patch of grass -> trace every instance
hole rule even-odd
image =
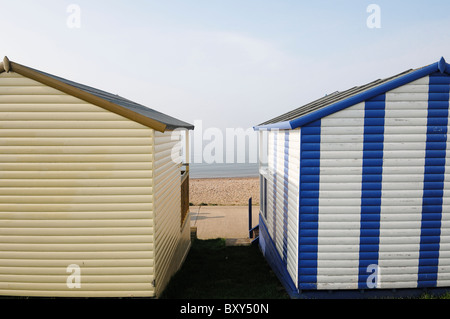
[[[271,270],[257,246],[225,246],[225,239],[201,240],[195,239],[188,256],[183,266],[170,282],[161,297],[163,299],[285,299],[289,298],[279,280]]]
[[[437,295],[430,293],[426,293],[422,295],[421,295],[419,299],[450,299],[450,292],[447,292],[441,295]]]

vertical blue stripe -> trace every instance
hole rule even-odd
[[[366,289],[368,276],[372,273],[368,271],[368,266],[372,264],[378,264],[381,201],[382,181],[384,131],[385,117],[385,93],[365,102],[364,134],[363,149],[362,177],[361,194],[361,207],[359,264],[358,285],[358,289]],[[370,134],[377,134],[378,140],[372,139]]]
[[[429,87],[427,129],[426,151],[425,156],[424,179],[422,206],[422,215],[419,258],[418,275],[418,287],[436,287],[437,283],[439,256],[442,209],[445,167],[447,134],[450,82],[450,77],[440,73],[436,73],[429,76]],[[447,93],[433,94],[438,84],[441,90],[443,90]],[[445,139],[435,142],[435,138],[436,134],[440,136],[444,135]],[[437,109],[439,113],[439,117],[435,117]],[[437,149],[442,151],[437,152],[432,151]],[[443,83],[446,87],[442,88]]]
[[[320,157],[321,121],[317,120],[301,128],[300,159],[300,179],[299,212],[299,230],[298,259],[298,285],[299,289],[317,289],[317,263],[318,241],[318,234],[319,192],[312,192],[304,201],[305,193],[311,190],[319,190],[320,172]],[[320,155],[312,159],[305,158],[304,153],[308,149],[312,148]]]
[[[276,216],[277,212],[276,206],[278,205],[276,204],[277,198],[277,147],[278,131],[274,131],[274,142],[273,153],[274,151],[273,160],[274,161],[273,168],[273,238],[274,244],[276,244],[277,232],[277,220]]]
[[[288,244],[287,242],[288,238],[287,234],[288,228],[288,201],[289,173],[288,175],[289,169],[289,131],[285,131],[284,155],[284,184],[283,219],[283,262],[287,264],[287,250]]]

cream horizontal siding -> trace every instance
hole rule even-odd
[[[0,177],[0,187],[59,187],[57,186],[66,187],[139,187],[152,188],[151,178],[150,174],[148,179],[136,177],[137,178],[108,178],[96,179],[92,178],[86,179],[70,179],[58,178],[50,179],[46,176],[39,175],[42,179],[27,179],[19,178],[15,179]]]
[[[170,279],[180,266],[190,246],[190,222],[186,223],[181,227],[181,143],[181,136],[179,131],[168,131],[164,133],[155,132],[155,138],[154,185],[154,191],[155,205],[154,209],[155,215],[155,283],[156,295],[159,296],[163,291]]]
[[[152,215],[153,204],[149,203],[121,203],[117,202],[112,204],[106,203],[89,203],[53,204],[42,203],[26,204],[9,203],[5,204],[0,203],[0,211],[11,212],[39,212],[43,213],[52,212],[90,212],[94,211],[105,212],[127,211],[131,210],[136,211],[147,211],[149,217],[153,216]]]
[[[148,154],[109,154],[105,155],[77,154],[33,154],[35,155],[27,154],[2,154],[0,157],[0,163],[20,162],[21,163],[25,162],[40,163],[44,162],[46,163],[51,162],[89,162],[93,163],[102,162],[147,162],[148,160],[152,161],[152,155]],[[152,171],[144,172],[151,177]],[[71,172],[65,172],[66,175],[70,175]],[[108,177],[110,176],[100,173],[103,176]],[[114,170],[111,175],[112,176],[116,173]],[[1,173],[7,174],[11,172],[2,172]],[[133,167],[130,167],[130,171],[133,171]],[[116,174],[122,174],[120,171]]]
[[[151,154],[151,146],[125,146],[123,145],[119,146],[85,145],[79,146],[63,145],[56,146],[0,146],[0,154]]]
[[[136,138],[152,138],[152,132],[148,128],[132,129],[123,129],[119,130],[113,129],[105,129],[93,128],[89,130],[85,130],[62,128],[53,128],[33,129],[25,128],[20,130],[14,129],[4,129],[0,130],[0,137],[17,138],[27,138],[31,137],[36,138],[46,138],[50,137],[56,139],[56,143],[59,139],[74,138],[82,138],[87,137],[96,139],[99,138],[107,138],[111,139],[122,138],[119,142],[121,146],[124,141],[134,141]],[[94,143],[89,139],[82,139],[86,143]],[[8,143],[9,139],[7,140],[3,140],[3,143]],[[136,139],[138,142],[140,139]],[[83,143],[78,145],[84,145]]]
[[[122,189],[118,189],[118,187],[104,187],[100,188],[84,187],[62,187],[58,188],[54,187],[38,188],[35,187],[27,188],[24,187],[18,188],[7,187],[9,188],[0,188],[0,197],[7,195],[15,195],[19,193],[23,195],[38,196],[65,196],[106,195],[152,195],[152,187],[127,187]]]
[[[61,129],[65,128],[72,129],[126,129],[141,128],[140,124],[133,122],[128,123],[124,120],[108,121],[100,121],[98,122],[89,120],[85,120],[79,119],[78,121],[70,120],[59,121],[47,120],[41,120],[31,121],[27,120],[21,121],[4,121],[0,122],[0,129],[27,129],[31,128],[36,129],[45,129],[50,126],[54,127],[56,129]]]
[[[118,137],[90,137],[89,139],[76,137],[62,137],[56,138],[35,137],[31,140],[27,137],[16,137],[8,136],[8,139],[4,139],[0,140],[0,146],[13,147],[26,146],[30,147],[39,146],[47,146],[51,147],[64,145],[65,146],[73,146],[77,147],[84,146],[100,146],[104,147],[109,145],[114,146],[130,146],[135,145],[148,147],[146,145],[151,137],[134,137],[130,138]],[[4,134],[2,137],[6,137]]]
[[[14,73],[1,73],[0,78],[0,294],[20,296],[93,296],[104,297],[137,296],[154,296],[155,243],[154,239],[153,200],[154,187],[153,182],[153,130],[115,114]],[[66,269],[71,264],[79,265],[81,272],[81,288],[68,288],[66,282],[69,274]]]

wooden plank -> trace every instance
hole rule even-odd
[[[0,120],[5,121],[120,121],[124,120],[124,118],[113,113],[109,112],[73,112],[67,111],[65,112],[4,112],[0,113]]]
[[[153,158],[153,154],[2,154],[0,157],[0,162],[7,163],[40,163],[59,162],[61,163],[70,162],[129,162],[127,163],[136,162],[150,162]],[[0,173],[5,179],[5,175],[12,172],[0,172]],[[40,172],[42,176],[46,172]],[[132,165],[129,170],[133,170]]]
[[[152,145],[122,145],[118,146],[106,145],[91,145],[75,146],[69,145],[47,146],[8,146],[0,145],[0,154],[37,154],[41,155],[50,154],[99,154],[151,154],[153,150]]]
[[[11,128],[13,129],[0,129],[0,137],[23,137],[28,139],[41,137],[64,138],[70,137],[77,138],[82,138],[86,137],[90,138],[111,137],[139,137],[148,138],[149,144],[152,144],[152,134],[150,129],[146,128],[134,128],[110,129],[112,128],[107,129],[91,128],[88,130],[83,129],[53,128],[43,128],[39,129],[21,128],[17,129]]]
[[[29,188],[25,187],[18,188],[6,187],[0,187],[0,196],[7,196],[20,194],[24,196],[68,196],[72,195],[75,196],[112,195],[152,195],[153,191],[152,187],[81,187],[44,187],[46,188],[32,187]]]
[[[44,195],[34,196],[30,195],[26,196],[21,195],[20,190],[19,193],[14,195],[4,195],[0,196],[0,205],[17,204],[27,204],[25,205],[42,204],[46,205],[49,204],[89,204],[100,205],[104,203],[118,203],[122,204],[131,203],[152,203],[152,196],[148,195],[72,195],[60,195],[42,196]]]
[[[130,121],[115,120],[101,121],[79,121],[65,120],[63,121],[53,120],[11,121],[5,120],[0,120],[0,129],[48,129],[49,127],[53,129],[117,129],[115,130],[124,129],[139,129],[143,127],[138,123]]]
[[[15,214],[15,219],[10,219],[6,218],[0,219],[0,228],[23,228],[24,232],[29,231],[35,228],[39,229],[44,228],[49,228],[51,229],[55,227],[64,228],[79,228],[79,231],[84,231],[84,228],[98,228],[102,227],[107,228],[113,228],[117,227],[121,228],[132,227],[140,227],[144,233],[150,230],[143,230],[147,227],[153,227],[153,221],[149,219],[143,220],[144,213],[139,216],[142,218],[125,218],[127,213],[122,213],[123,216],[118,216],[114,218],[113,214],[106,219],[101,217],[105,217],[105,213],[97,218],[95,213],[93,211],[90,219],[70,218],[67,213],[62,213],[63,216],[56,217],[53,219],[47,215],[43,215],[41,219],[35,219],[25,218],[21,216],[23,214]],[[41,232],[42,236],[46,234],[45,232]],[[2,232],[1,234],[5,235],[7,234]],[[64,235],[70,235],[68,234],[63,234]]]
[[[145,275],[153,273],[153,268],[148,266],[140,267],[89,267],[83,266],[82,271],[84,275],[128,275],[132,274],[139,275]],[[55,267],[26,267],[22,266],[14,267],[4,267],[0,266],[0,274],[7,275],[5,274],[22,275],[65,275],[67,279],[68,274],[65,266]],[[73,264],[77,264],[74,262],[66,265]]]
[[[33,112],[31,113],[44,112],[56,113],[63,112],[79,112],[102,113],[109,113],[114,114],[94,105],[87,103],[81,100],[80,103],[62,103],[42,104],[22,103],[24,104],[16,103],[4,103],[0,104],[0,112]],[[2,84],[3,79],[0,82]],[[120,117],[118,114],[116,117]],[[49,117],[50,119],[53,117]]]
[[[83,270],[82,279],[83,286],[91,284],[93,285],[107,283],[111,284],[128,283],[131,285],[138,283],[147,283],[153,281],[153,276],[148,274],[124,274],[114,275],[107,273],[103,273],[96,275],[85,274]],[[13,284],[16,283],[39,283],[46,284],[66,282],[69,274],[40,274],[38,277],[34,274],[0,274],[0,282]]]
[[[147,249],[143,251],[122,251],[115,249],[117,250],[105,251],[0,251],[1,259],[35,259],[39,260],[46,259],[87,259],[85,260],[94,259],[154,259],[154,252]]]
[[[0,179],[0,188],[23,188],[31,187],[35,188],[44,187],[85,187],[92,188],[115,187],[123,188],[130,187],[153,187],[153,178],[116,178],[100,179],[96,178],[68,179],[47,179],[43,178],[39,179],[25,179]]]
[[[59,147],[68,146],[136,146],[138,145],[151,147],[152,137],[82,137],[10,137],[6,138],[0,138],[0,146],[61,146]]]
[[[154,224],[152,219],[153,213],[145,207],[138,207],[142,209],[130,210],[106,210],[102,211],[88,210],[79,210],[69,211],[57,210],[38,212],[40,211],[24,211],[19,213],[14,211],[2,211],[0,215],[0,222],[4,220],[13,224],[13,221],[18,220],[30,220],[34,221],[41,220],[57,220],[58,224],[61,221],[73,220],[80,221],[89,219],[98,220],[112,220],[116,219],[120,220],[129,219],[142,219],[142,227],[147,227],[147,223]],[[50,229],[45,229],[42,227],[33,229],[33,231],[37,231],[41,234],[46,234],[44,233]],[[52,228],[52,231],[58,231],[58,228]],[[141,229],[145,233],[148,229]],[[60,234],[64,234],[64,230],[61,230]],[[137,231],[134,227],[133,231]],[[124,228],[126,225],[124,222]],[[95,227],[93,223],[92,227]]]
[[[83,290],[77,290],[73,289],[69,290],[40,290],[33,286],[31,289],[23,289],[21,286],[18,290],[16,286],[14,289],[0,289],[0,295],[16,296],[37,297],[73,297],[75,298],[80,297],[84,298],[89,297],[99,297],[103,298],[108,297],[114,298],[121,297],[155,297],[154,289],[152,285],[148,285],[148,290],[124,290],[112,291],[107,288],[89,291]]]
[[[153,204],[144,202],[135,203],[131,202],[127,203],[116,202],[112,203],[82,203],[41,203],[25,204],[18,205],[14,203],[0,203],[0,211],[2,212],[29,212],[44,213],[43,215],[53,212],[102,212],[125,211],[145,211],[152,212],[153,208]],[[149,218],[153,217],[149,214]]]

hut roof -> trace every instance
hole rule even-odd
[[[323,117],[371,98],[435,72],[450,73],[450,65],[445,62],[444,57],[438,62],[434,63],[421,68],[408,70],[388,78],[376,80],[364,85],[355,87],[341,92],[334,92],[323,97],[258,125],[254,127],[256,130],[263,129],[294,129],[305,125]]]
[[[5,72],[15,72],[71,95],[103,108],[154,129],[163,132],[167,130],[173,130],[178,128],[193,129],[194,126],[178,119],[127,99],[120,96],[78,83],[38,70],[10,61],[6,56],[0,64],[0,73]]]

